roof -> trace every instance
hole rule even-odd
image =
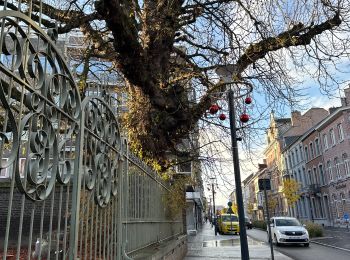
[[[245,178],[242,182],[244,184],[248,182],[253,178],[254,174],[255,173],[251,173],[250,175]]]
[[[327,117],[323,120],[316,126],[315,127],[316,130],[318,130],[322,129],[327,126],[327,123],[338,116],[340,112],[346,111],[350,109],[350,106],[345,106],[347,107],[341,107],[337,109]]]
[[[287,147],[294,143],[301,135],[296,135],[298,136],[290,136],[284,137],[286,147]]]
[[[295,217],[291,217],[281,216],[275,216],[270,218],[279,219],[297,219]]]
[[[322,129],[328,123],[332,120],[339,115],[340,112],[349,110],[350,108],[349,106],[345,107],[340,107],[335,110],[337,111],[335,111],[322,120],[317,124],[309,129],[301,136],[299,136],[295,139],[293,141],[289,140],[290,141],[287,147],[286,147],[282,150],[284,151],[287,149],[298,140],[302,141],[306,139],[313,131]]]
[[[291,122],[291,118],[275,118],[275,122],[282,123],[290,123]]]

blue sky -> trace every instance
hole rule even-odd
[[[266,140],[264,128],[268,127],[271,109],[274,109],[276,117],[290,117],[291,110],[299,110],[303,113],[312,107],[322,107],[326,109],[336,106],[340,106],[340,96],[343,96],[342,89],[349,85],[347,82],[350,78],[347,72],[350,68],[350,62],[346,59],[340,59],[338,67],[340,71],[336,71],[333,67],[329,67],[329,70],[334,77],[343,82],[339,88],[330,86],[330,91],[327,93],[319,87],[318,80],[305,73],[295,70],[290,72],[293,76],[298,78],[299,83],[296,87],[301,89],[302,96],[296,99],[299,102],[292,107],[288,105],[274,104],[267,106],[266,101],[266,96],[253,92],[252,96],[254,101],[247,111],[251,116],[252,121],[258,117],[264,117],[258,122],[251,127],[256,127],[261,129],[252,140],[259,140],[251,147],[255,154],[252,155],[252,160],[249,160],[247,155],[242,148],[240,148],[241,170],[241,176],[242,180],[251,173],[256,171],[256,167],[258,163],[262,163],[264,145]],[[221,156],[227,159],[221,165],[222,174],[216,176],[218,185],[216,200],[218,205],[225,205],[229,199],[229,194],[232,190],[234,182],[234,177],[232,163],[232,159],[230,151],[226,147],[222,149]],[[312,66],[310,64],[310,70],[313,70]],[[228,138],[227,142],[231,143]],[[226,123],[228,126],[228,119]],[[205,192],[209,195],[208,191]]]

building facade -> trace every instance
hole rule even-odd
[[[266,172],[271,181],[271,196],[273,200],[276,200],[276,205],[273,210],[273,215],[285,215],[287,207],[284,201],[282,191],[282,186],[283,182],[282,177],[283,165],[284,163],[282,157],[283,140],[283,136],[288,130],[291,126],[291,118],[275,118],[273,111],[270,116],[270,124],[269,128],[267,132],[267,147],[264,152],[267,167]]]
[[[322,196],[328,210],[328,214],[329,224],[332,225],[344,224],[344,215],[350,213],[350,164],[349,160],[350,146],[350,107],[346,106],[340,108],[335,111],[321,124],[317,128],[322,147],[323,159],[323,163],[325,170],[325,190],[323,190]]]
[[[293,216],[303,221],[311,221],[327,226],[341,226],[347,223],[346,217],[350,215],[350,208],[350,88],[344,89],[345,97],[341,99],[342,107],[332,108],[328,111],[322,108],[312,108],[302,115],[299,111],[293,111],[290,118],[277,118],[271,113],[270,124],[267,134],[267,147],[264,152],[266,159],[266,168],[250,176],[243,182],[245,197],[245,205],[247,209],[251,203],[253,207],[251,215],[252,219],[262,219],[263,215],[262,210],[264,206],[263,199],[257,188],[258,178],[270,178],[272,189],[270,193],[271,200],[276,200],[276,206],[270,210],[271,214],[276,216],[285,215]],[[283,193],[283,181],[290,178],[296,180],[299,184],[299,200],[292,205],[288,205],[287,201]]]

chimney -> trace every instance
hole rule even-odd
[[[331,114],[335,112],[339,107],[330,107],[329,110],[329,114]]]
[[[260,171],[266,168],[267,168],[266,161],[266,159],[264,159],[264,163],[262,164],[259,163],[258,166],[258,171]]]
[[[349,88],[344,89],[345,99],[344,97],[345,101],[344,103],[345,105],[346,106],[350,106],[350,86],[347,87]],[[343,100],[342,102],[342,107],[343,105]]]
[[[301,112],[299,111],[292,111],[291,114],[291,120],[292,126],[297,126],[301,125]]]
[[[341,107],[346,107],[347,105],[346,98],[345,97],[341,97]]]

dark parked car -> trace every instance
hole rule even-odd
[[[253,225],[252,227],[252,221],[247,217],[245,217],[245,221],[247,229],[252,229]]]

